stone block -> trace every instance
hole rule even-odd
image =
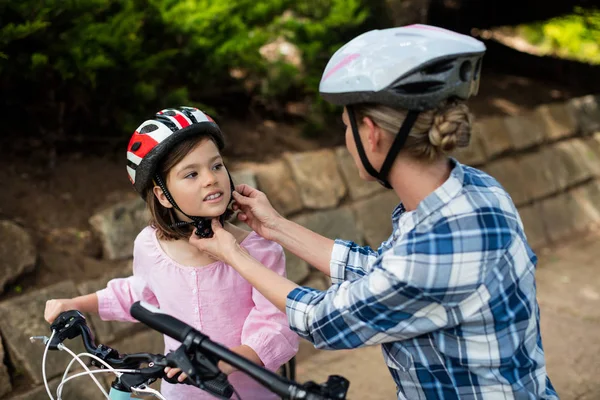
[[[102,242],[103,248],[103,257],[112,260],[123,259],[132,257],[133,248],[133,244],[136,237],[143,228],[147,226],[150,219],[150,215],[146,208],[145,202],[140,198],[134,199],[122,202],[107,208],[91,217],[89,221],[94,231],[99,237]]]
[[[308,276],[310,271],[308,263],[295,255],[284,248],[284,251],[286,259],[286,270],[287,278],[296,283],[301,284]]]
[[[578,122],[579,130],[585,134],[591,134],[600,130],[600,95],[589,95],[572,99],[568,101],[567,106],[574,114],[576,119]]]
[[[328,238],[333,239],[337,238],[354,241],[358,243],[362,242],[362,236],[353,213],[351,209],[347,207],[343,207],[335,210],[320,211],[303,214],[291,219],[295,222],[307,228]]]
[[[33,240],[27,231],[13,222],[3,219],[0,223],[0,294],[3,293],[5,285],[15,280],[24,274],[34,269],[37,256],[37,252]]]
[[[375,250],[379,247],[381,243],[388,239],[392,232],[392,227],[391,214],[400,201],[395,193],[391,191],[387,191],[362,201],[356,202],[353,206],[357,220],[364,234],[365,240],[368,245]]]
[[[589,163],[587,162],[586,153],[591,150],[586,148],[585,143],[580,139],[570,139],[572,140],[562,141],[553,145],[550,149],[552,162],[549,164],[558,189],[562,190],[568,187],[575,185],[588,179],[592,176]]]
[[[508,131],[503,117],[489,117],[476,122],[473,125],[473,129],[477,131],[475,134],[481,138],[481,144],[487,159],[495,157],[511,149],[512,145]]]
[[[557,242],[562,239],[574,234],[585,230],[590,227],[590,219],[586,209],[582,208],[573,194],[569,192],[562,193],[544,200],[540,203],[542,215],[545,223],[547,235],[551,242]]]
[[[558,192],[557,184],[552,172],[552,163],[555,162],[554,158],[554,153],[550,148],[543,148],[536,152],[528,154],[518,159],[519,164],[521,167],[522,180],[523,179],[528,188],[529,198],[533,200]]]
[[[600,180],[594,180],[584,185],[579,186],[571,191],[572,194],[578,206],[585,214],[588,218],[588,225],[583,227],[580,229],[585,229],[588,227],[594,226],[600,223]]]
[[[12,390],[12,386],[10,376],[7,368],[4,363],[5,357],[4,349],[3,344],[1,339],[0,341],[0,397],[6,394]]]
[[[473,128],[471,134],[469,145],[466,147],[457,148],[456,150],[452,152],[451,156],[455,158],[460,162],[467,165],[474,166],[478,166],[486,162],[486,155],[483,147],[481,135],[481,130]]]
[[[128,354],[141,352],[145,352],[159,354],[164,354],[165,352],[164,338],[162,334],[148,328],[142,328],[142,330],[138,332],[129,335],[125,335],[111,343],[111,347],[115,348],[120,354]],[[140,328],[144,325],[140,324]],[[175,349],[167,349],[170,350],[177,350]]]
[[[589,165],[590,165],[592,173],[595,177],[600,177],[600,131],[590,137],[585,142],[588,148],[586,153]]]
[[[257,188],[256,176],[254,172],[245,168],[244,170],[232,171],[231,174],[234,185],[245,184],[254,188]]]
[[[103,321],[95,312],[87,317],[88,318],[88,322],[95,335],[97,344],[101,343],[105,344],[110,342],[134,328],[135,324],[136,323],[116,321]],[[123,277],[127,276],[123,270],[122,273],[116,272],[101,278],[86,281],[77,285],[77,288],[79,295],[84,295],[94,293],[99,290],[105,288],[107,284],[111,279]]]
[[[520,164],[515,158],[504,158],[484,165],[481,169],[496,179],[505,189],[510,195],[515,205],[519,206],[525,204],[530,200],[529,195],[529,184],[525,181]]]
[[[577,121],[572,109],[568,107],[563,103],[553,103],[551,104],[545,104],[537,107],[534,112],[539,116],[545,128],[546,136],[549,141],[554,141],[571,136],[577,133]]]
[[[315,209],[323,209],[336,207],[347,191],[345,184],[338,169],[335,155],[333,150],[324,150],[296,153],[289,153],[285,156],[289,163],[292,171],[293,176],[300,189],[300,195],[303,204],[306,208]]]
[[[302,209],[302,203],[298,186],[292,176],[291,170],[287,163],[283,160],[279,160],[259,167],[255,170],[258,188],[265,193],[273,206],[277,211],[284,215],[289,215]]]
[[[516,150],[522,150],[539,145],[545,140],[545,126],[542,119],[536,113],[529,113],[524,115],[509,116],[504,118],[505,125],[512,144],[512,148]]]
[[[359,175],[358,169],[351,155],[345,147],[337,147],[335,151],[339,167],[347,185],[351,200],[357,200],[366,197],[378,192],[385,190],[385,188],[375,181],[367,181],[362,179]]]
[[[536,203],[531,205],[519,208],[518,211],[523,223],[525,232],[529,245],[534,249],[538,249],[544,246],[548,243],[548,239],[545,228],[544,221],[539,204]]]
[[[335,210],[320,211],[303,214],[291,219],[295,222],[313,231],[331,239],[341,239],[354,241],[358,243],[362,243],[362,236],[352,210],[346,206]],[[288,270],[294,271],[294,269],[299,268],[303,280],[309,275],[309,269],[304,267],[305,263],[294,255],[291,266],[288,262]],[[291,279],[298,283],[302,280]]]
[[[68,279],[52,286],[16,297],[0,303],[0,313],[3,321],[0,329],[11,360],[17,369],[27,374],[36,385],[42,383],[42,357],[44,350],[44,345],[38,341],[31,343],[29,337],[44,335],[50,336],[50,329],[43,316],[46,300],[56,298],[71,298],[78,295],[74,283]],[[56,351],[49,351],[46,362],[46,369],[49,379],[62,373],[71,359],[70,355],[64,352]],[[76,353],[83,352],[83,347],[81,338],[65,341],[65,345]]]
[[[95,383],[87,376],[83,376],[69,381],[63,386],[62,395],[62,400],[104,400],[105,397]],[[45,386],[42,384],[28,390],[16,394],[9,399],[13,400],[48,400],[48,395]],[[56,391],[61,381],[61,378],[57,378],[49,382],[49,387],[52,394],[56,399]],[[106,377],[109,373],[104,374],[97,374],[95,375],[100,383],[107,392],[111,389],[106,383]]]

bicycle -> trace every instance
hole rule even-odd
[[[137,302],[132,305],[130,312],[132,316],[152,329],[173,338],[182,344],[168,355],[145,353],[120,354],[117,350],[102,344],[96,345],[85,318],[79,311],[73,310],[61,313],[51,325],[51,337],[41,336],[30,337],[31,341],[41,340],[46,345],[42,360],[42,375],[49,398],[54,400],[46,378],[45,363],[48,350],[65,350],[74,358],[66,369],[56,393],[60,400],[64,384],[71,380],[89,374],[108,400],[130,400],[132,393],[141,396],[149,395],[166,400],[159,392],[149,386],[158,379],[164,379],[171,383],[194,385],[220,399],[228,399],[235,395],[238,400],[243,399],[229,383],[227,376],[218,369],[217,362],[222,361],[233,366],[284,399],[297,400],[316,400],[345,399],[349,385],[348,379],[332,374],[324,384],[318,384],[312,381],[301,384],[290,378],[276,374],[233,352],[224,346],[210,340],[208,336],[179,320],[146,303]],[[62,343],[67,339],[73,339],[81,335],[87,353],[75,354]],[[114,373],[115,377],[108,394],[94,375],[99,373]],[[184,382],[177,382],[177,375],[168,379],[163,371],[166,366],[179,368],[189,376]],[[66,377],[74,361],[78,361],[86,371]],[[80,358],[84,356],[91,358],[91,364],[100,369],[91,371]],[[292,375],[292,370],[288,369],[288,375]]]

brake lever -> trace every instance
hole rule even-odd
[[[162,396],[158,390],[152,388],[145,384],[142,384],[137,387],[131,387],[132,392],[136,394],[137,395],[152,395],[159,398],[162,398]]]

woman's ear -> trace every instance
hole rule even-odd
[[[382,133],[380,128],[373,122],[371,118],[367,117],[363,117],[362,121],[365,131],[367,135],[366,139],[367,139],[370,151],[374,152],[381,143],[382,137]]]
[[[155,196],[163,207],[167,208],[171,208],[173,207],[165,195],[162,189],[158,186],[154,186],[153,189],[154,196]]]

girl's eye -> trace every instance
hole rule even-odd
[[[216,164],[213,168],[215,170],[219,170],[223,168],[224,166],[223,164],[219,163],[220,164]]]
[[[196,172],[192,172],[188,174],[183,178],[193,178],[197,176],[197,173]]]

